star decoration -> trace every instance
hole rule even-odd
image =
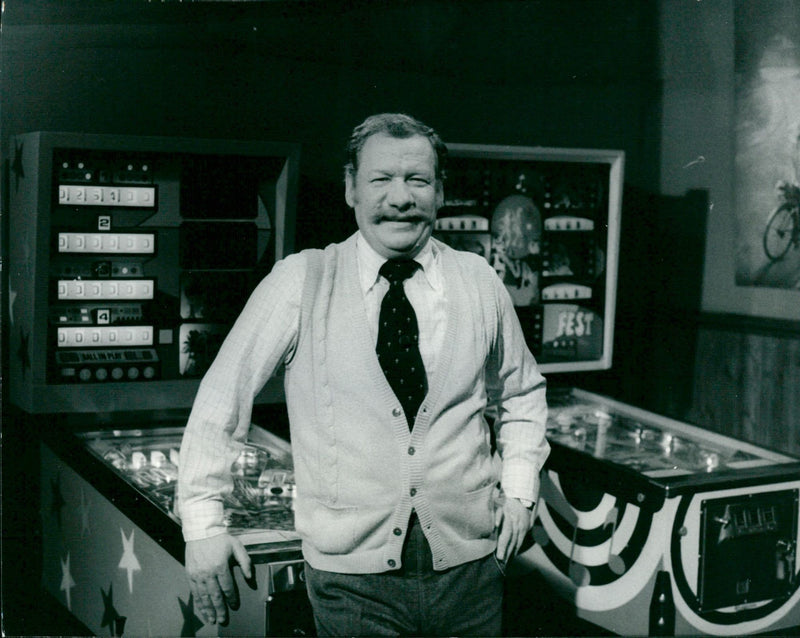
[[[82,527],[81,536],[84,537],[91,532],[89,514],[91,507],[91,502],[87,501],[83,487],[81,490],[81,515]]]
[[[124,616],[117,616],[114,621],[114,627],[113,634],[115,637],[119,637],[123,636],[125,624],[128,618]]]
[[[181,632],[181,636],[191,637],[196,636],[196,631],[205,625],[194,613],[194,606],[193,595],[191,592],[187,603],[185,603],[180,597],[178,598],[183,616],[184,622]]]
[[[109,583],[109,589],[107,593],[101,588],[104,609],[101,623],[101,627],[108,626],[113,636],[115,621],[121,617],[113,606],[113,583]]]
[[[60,477],[58,474],[55,478],[51,478],[51,488],[52,496],[51,509],[51,514],[56,517],[59,528],[61,528],[62,523],[61,510],[66,504],[66,502],[61,494],[60,483]]]
[[[129,592],[132,593],[133,585],[133,572],[142,570],[140,564],[134,552],[134,538],[135,530],[131,531],[130,537],[125,536],[124,530],[120,529],[123,546],[123,554],[118,566],[121,569],[127,570],[127,574],[129,587]]]
[[[11,170],[14,174],[16,179],[15,182],[15,187],[17,191],[19,187],[19,181],[25,177],[25,175],[22,158],[24,142],[17,143],[15,140],[15,152],[13,161],[11,165]]]
[[[76,586],[76,584],[70,573],[70,555],[68,551],[66,559],[67,560],[61,559],[62,580],[61,581],[60,590],[65,592],[68,611],[71,611],[71,589]]]
[[[17,352],[22,368],[23,378],[27,375],[27,370],[31,368],[31,362],[29,352],[29,334],[25,332],[21,327],[20,330],[20,344]]]

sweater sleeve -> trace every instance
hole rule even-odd
[[[547,414],[546,383],[531,352],[527,346],[521,326],[509,294],[493,271],[490,276],[496,304],[497,321],[495,338],[486,375],[489,400],[496,412],[495,429],[498,452],[502,460],[501,486],[506,496],[534,501],[538,498],[541,470],[549,454],[550,448],[545,435]]]
[[[305,258],[300,254],[290,256],[276,264],[270,274],[257,286],[222,345],[218,354],[200,384],[181,444],[177,493],[184,538],[188,541],[209,537],[225,532],[223,517],[223,497],[234,489],[230,468],[238,456],[248,435],[254,398],[283,362],[290,358],[297,341],[301,298],[306,270]]]

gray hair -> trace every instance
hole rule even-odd
[[[347,144],[346,151],[347,162],[345,166],[345,173],[353,176],[357,173],[360,154],[368,138],[377,134],[384,134],[391,137],[403,139],[418,135],[425,137],[429,140],[435,152],[436,161],[435,172],[437,179],[442,179],[447,153],[447,147],[433,128],[410,116],[402,113],[382,113],[370,116],[359,125],[355,127]]]

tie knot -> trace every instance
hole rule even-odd
[[[392,284],[401,283],[413,275],[413,274],[420,265],[417,261],[405,259],[393,259],[384,263],[381,267],[379,272],[383,276]]]

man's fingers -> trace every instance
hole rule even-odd
[[[224,607],[225,601],[233,609],[237,609],[239,606],[239,601],[238,592],[233,578],[229,570],[223,570],[222,572],[218,573],[217,578],[221,592],[225,598],[223,605]]]
[[[528,532],[533,522],[531,513],[520,504],[513,500],[504,502],[504,506],[496,511],[495,518],[500,523],[498,541],[497,554],[498,560],[509,560],[521,550]]]
[[[223,591],[215,578],[209,584],[209,594],[211,602],[214,608],[216,622],[223,624],[227,621],[227,606]]]
[[[517,534],[514,549],[514,555],[517,555],[520,551],[524,543],[526,532],[520,530]]]
[[[190,589],[194,595],[195,602],[202,617],[204,617],[209,624],[214,624],[216,621],[216,613],[215,608],[208,591],[205,581],[193,581],[190,581]]]
[[[238,562],[247,578],[252,574],[252,566],[250,558],[241,541],[227,534],[223,534],[203,539],[186,542],[186,569],[198,611],[211,624],[217,623],[224,624],[228,619],[228,607],[235,609],[239,606],[238,590],[233,578],[231,557]]]
[[[241,568],[246,579],[251,578],[252,568],[250,557],[243,544],[237,538],[232,538],[232,549],[234,558]]]
[[[498,539],[496,556],[501,561],[507,560],[509,545],[511,541],[511,533],[507,521],[504,520],[500,529],[500,533]]]

